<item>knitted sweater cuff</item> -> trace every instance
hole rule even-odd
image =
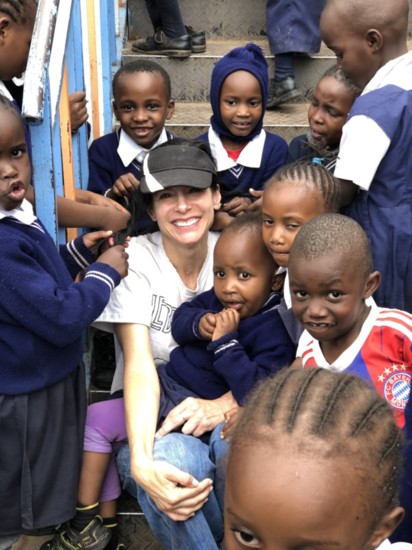
[[[113,268],[109,265],[105,263],[99,262],[95,262],[89,266],[85,275],[84,280],[86,280],[89,278],[93,278],[98,280],[107,285],[111,292],[120,283],[121,279],[120,274]]]
[[[66,249],[69,254],[81,269],[88,267],[95,259],[94,254],[84,245],[83,236],[79,236],[74,239],[66,244]]]

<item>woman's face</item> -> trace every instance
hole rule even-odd
[[[158,225],[164,239],[177,244],[189,245],[195,245],[206,235],[213,223],[215,211],[220,207],[220,190],[200,189],[182,185],[156,192],[153,197],[153,202],[148,212],[150,216]]]

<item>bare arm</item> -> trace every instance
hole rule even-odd
[[[131,471],[133,479],[152,497],[159,509],[175,520],[184,520],[188,518],[197,510],[202,507],[208,496],[212,487],[210,479],[198,481],[190,475],[167,463],[153,461],[153,445],[159,407],[160,393],[159,383],[155,365],[153,361],[148,327],[143,325],[127,324],[118,324],[116,328],[116,333],[123,352],[125,365],[124,382],[124,389],[126,424],[131,454]]]

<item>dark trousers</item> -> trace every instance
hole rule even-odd
[[[187,34],[182,18],[178,0],[145,0],[148,11],[154,30],[155,30],[160,26],[167,36],[173,38]]]

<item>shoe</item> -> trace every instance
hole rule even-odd
[[[81,532],[74,530],[69,523],[64,524],[58,528],[53,538],[42,545],[39,550],[104,550],[111,538],[111,531],[104,525],[100,516],[96,516]]]
[[[184,26],[188,35],[190,35],[192,42],[192,53],[204,53],[206,50],[206,38],[205,31],[201,30],[196,32],[191,26]]]
[[[266,107],[267,109],[271,109],[281,104],[296,98],[301,95],[296,85],[294,77],[287,77],[287,78],[278,82],[271,80],[270,83],[270,89],[269,98]]]
[[[185,58],[190,56],[192,52],[192,42],[191,37],[189,34],[174,38],[170,38],[160,29],[156,29],[154,36],[147,37],[146,39],[139,39],[132,44],[132,50],[138,53],[156,55],[165,55],[171,57]]]

